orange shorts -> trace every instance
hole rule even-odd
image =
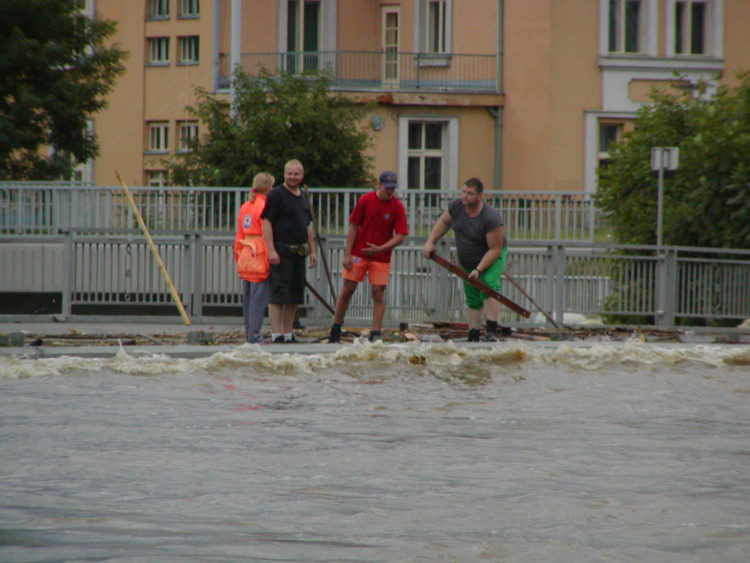
[[[367,258],[356,256],[352,256],[352,268],[349,270],[342,268],[342,278],[352,281],[362,282],[367,274],[371,285],[387,285],[390,269],[390,263],[386,262],[379,262]]]

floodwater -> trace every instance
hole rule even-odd
[[[746,561],[750,550],[750,346],[657,345],[635,342],[580,345],[509,342],[478,350],[449,345],[356,343],[326,355],[269,354],[253,344],[198,360],[129,355],[123,349],[106,359],[65,357],[53,359],[0,358],[0,561],[126,561],[483,562],[492,561],[651,562]]]

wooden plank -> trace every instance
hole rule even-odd
[[[443,258],[433,251],[430,255],[430,259],[449,271],[458,276],[472,286],[481,291],[485,294],[495,299],[504,305],[525,318],[530,317],[530,312],[485,284],[478,280],[470,278],[468,274],[461,268]]]

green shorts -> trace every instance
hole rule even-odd
[[[507,258],[507,247],[505,247],[498,258],[492,263],[490,267],[479,276],[479,280],[496,291],[500,292],[501,286],[501,278]],[[488,296],[468,283],[464,281],[463,286],[465,295],[466,303],[469,309],[477,310],[482,308],[484,301]],[[470,269],[465,271],[470,274]]]

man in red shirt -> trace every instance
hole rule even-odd
[[[377,188],[359,198],[350,216],[345,249],[342,272],[343,286],[337,297],[334,320],[329,337],[329,342],[333,343],[340,342],[341,328],[350,300],[358,285],[367,275],[372,288],[373,310],[372,327],[370,333],[370,341],[380,338],[385,309],[385,291],[390,270],[390,261],[392,249],[402,243],[409,232],[403,205],[395,195],[397,184],[397,175],[393,172],[385,171],[380,174]]]

